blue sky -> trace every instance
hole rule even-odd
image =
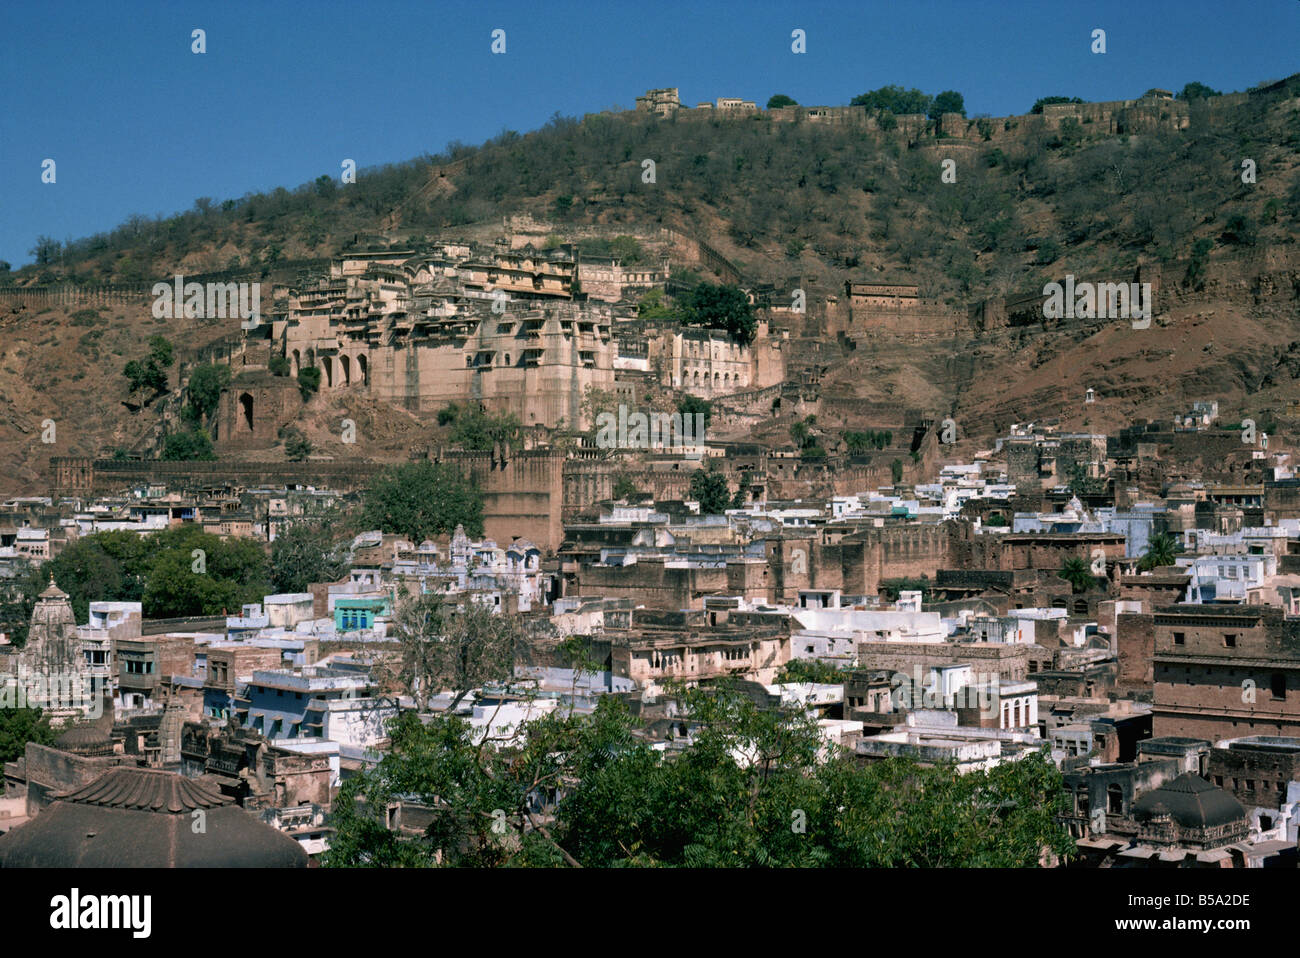
[[[858,93],[890,83],[964,93],[968,114],[1025,113],[1039,95],[1063,94],[1096,101],[1136,97],[1152,86],[1176,89],[1194,79],[1228,92],[1300,71],[1300,0],[1062,1],[1048,0],[858,0],[849,3],[705,2],[382,2],[133,3],[84,1],[0,4],[0,258],[20,266],[40,233],[62,240],[111,229],[132,214],[169,214],[188,208],[200,195],[223,199],[339,173],[341,160],[353,157],[360,168],[441,151],[450,140],[478,143],[506,129],[534,130],[556,112],[577,116],[618,105],[629,109],[647,87],[678,86],[687,104],[731,95],[758,101],[785,92],[803,104],[842,104]],[[1107,30],[1107,54],[1090,52],[1092,29]],[[207,53],[191,53],[191,30],[206,30]],[[806,30],[807,53],[791,53],[791,30]],[[491,32],[506,30],[506,54],[491,54]],[[41,183],[41,163],[56,159],[57,183]]]

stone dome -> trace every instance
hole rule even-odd
[[[1143,795],[1134,805],[1134,816],[1140,821],[1168,814],[1182,828],[1214,828],[1245,820],[1246,814],[1243,806],[1227,792],[1213,785],[1194,773],[1185,773],[1172,781]]]
[[[66,730],[55,740],[54,747],[60,750],[84,756],[108,755],[114,752],[112,739],[106,732],[92,724],[79,723]]]

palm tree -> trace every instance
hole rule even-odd
[[[1066,560],[1059,573],[1060,577],[1069,582],[1074,593],[1083,592],[1095,584],[1095,578],[1088,562],[1081,558],[1075,557]]]
[[[1151,537],[1148,544],[1148,550],[1139,563],[1139,569],[1145,571],[1159,567],[1173,565],[1175,561],[1175,556],[1180,550],[1177,541],[1166,532],[1160,532]]]

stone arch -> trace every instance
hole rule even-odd
[[[351,384],[351,363],[350,358],[346,355],[342,355],[339,360],[343,384],[346,386]]]
[[[365,355],[359,355],[357,358],[358,369],[364,386],[369,387],[369,372],[367,359]]]
[[[245,392],[240,395],[238,400],[240,407],[241,419],[250,433],[254,431],[254,398],[250,393]]]
[[[294,349],[292,353],[293,361],[293,371],[295,378],[301,370],[301,357],[299,349]]]
[[[324,375],[326,388],[333,388],[333,364],[330,357],[322,357],[322,367]]]

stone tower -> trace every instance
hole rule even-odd
[[[15,664],[19,684],[29,705],[44,708],[52,720],[62,722],[94,710],[97,705],[87,664],[77,632],[75,618],[68,596],[52,581],[40,595],[33,611],[27,641]]]
[[[76,630],[76,622],[68,596],[51,579],[50,584],[40,595],[33,611],[26,645],[19,657],[19,664],[30,672],[48,675],[84,671],[85,662]]]

